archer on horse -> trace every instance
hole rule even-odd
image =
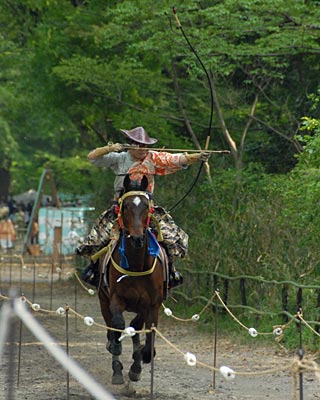
[[[131,180],[140,182],[145,174],[149,180],[147,190],[152,196],[154,189],[154,175],[165,175],[173,173],[185,168],[198,161],[207,161],[210,155],[206,151],[194,154],[182,153],[170,153],[163,151],[155,151],[144,148],[154,144],[159,140],[149,137],[144,127],[137,127],[131,130],[120,129],[125,136],[129,146],[117,143],[94,149],[87,156],[89,161],[98,167],[111,168],[116,175],[114,183],[115,197],[114,205],[99,216],[86,239],[77,248],[77,254],[86,257],[91,257],[109,243],[113,227],[117,217],[115,207],[124,190],[123,186],[124,178],[128,174]],[[169,289],[182,284],[183,280],[182,275],[173,267],[173,257],[184,258],[188,250],[188,236],[181,228],[177,226],[168,212],[159,206],[155,206],[153,214],[161,231],[163,240],[162,244],[167,251],[169,263]],[[96,287],[98,283],[98,262],[91,262],[83,271],[80,278]]]

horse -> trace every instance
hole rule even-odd
[[[119,200],[117,212],[119,229],[119,238],[107,261],[100,263],[98,295],[99,299],[101,312],[107,326],[114,329],[108,329],[106,349],[112,354],[112,384],[123,384],[124,380],[122,372],[123,366],[120,360],[120,356],[122,352],[121,333],[125,328],[125,320],[123,314],[126,311],[135,313],[135,316],[130,323],[130,327],[134,328],[135,332],[143,329],[150,330],[152,326],[157,327],[159,310],[162,304],[165,294],[165,274],[162,263],[158,255],[159,251],[163,252],[149,227],[153,204],[150,196],[147,192],[148,180],[144,175],[139,186],[135,186],[127,175],[124,180],[124,193]],[[129,370],[129,380],[134,381],[140,380],[142,368],[141,363],[150,363],[155,354],[155,350],[152,344],[152,331],[146,334],[145,343],[141,345],[139,333],[135,333],[132,337],[133,350],[132,357],[134,361]]]

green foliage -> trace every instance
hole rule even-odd
[[[9,169],[11,165],[12,160],[16,154],[17,148],[18,147],[16,142],[12,136],[10,130],[8,123],[0,116],[0,167],[2,168]]]
[[[44,168],[52,170],[55,183],[59,191],[63,193],[70,193],[82,195],[91,193],[93,198],[98,194],[105,197],[105,185],[100,184],[104,180],[102,171],[98,173],[95,168],[89,164],[84,156],[76,156],[68,158],[61,158],[53,156],[50,153],[38,152],[34,156],[39,166],[36,170],[34,164],[30,162],[22,165],[15,163],[12,172],[14,179],[14,186],[15,192],[23,191],[25,176],[29,174],[33,178],[28,180],[29,187],[37,188],[41,174]],[[112,191],[110,186],[109,195],[112,199]]]
[[[304,151],[297,157],[299,162],[299,170],[303,169],[316,168],[318,169],[320,166],[320,120],[315,118],[303,117],[302,120],[302,125],[300,130],[307,133],[303,135],[297,135],[298,140],[302,141]]]
[[[320,261],[318,241],[318,203],[319,193],[318,184],[307,181],[293,172],[290,178],[282,176],[273,176],[248,170],[242,172],[241,177],[233,171],[216,171],[213,184],[205,184],[194,195],[187,198],[183,207],[184,218],[182,225],[190,235],[190,247],[189,256],[183,265],[189,265],[193,270],[209,271],[213,270],[223,274],[231,275],[247,274],[273,280],[276,271],[277,279],[299,281],[305,284],[317,280],[317,267]]]
[[[73,144],[80,152],[110,140],[119,140],[119,129],[142,125],[151,133],[155,132],[163,145],[171,146],[190,143],[179,110],[183,107],[199,141],[204,143],[210,109],[208,86],[200,65],[187,48],[167,1],[132,2],[128,1],[106,3],[100,0],[78,3],[53,1],[40,2],[22,0],[12,3],[4,2],[0,7],[3,32],[1,63],[3,86],[15,101],[3,113],[12,136],[19,145],[20,162],[33,158],[33,147],[64,157],[74,156]],[[210,4],[189,0],[178,6],[178,15],[191,40],[207,67],[212,71],[224,118],[234,140],[239,143],[255,93],[260,96],[255,117],[244,148],[244,161],[249,162],[263,162],[268,172],[283,172],[292,168],[293,134],[297,129],[297,120],[305,113],[308,100],[300,87],[312,87],[318,78],[317,64],[318,31],[315,27],[319,17],[319,9],[313,3],[306,5],[303,1],[290,2],[283,0],[227,1]],[[218,123],[215,119],[212,145],[222,147],[222,137]],[[283,151],[276,152],[280,136],[286,140],[289,148],[284,162]],[[62,141],[60,137],[62,131],[66,133]]]

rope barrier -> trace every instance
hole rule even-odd
[[[282,372],[291,371],[295,374],[305,372],[314,372],[318,380],[320,380],[320,368],[314,360],[309,360],[305,358],[301,360],[295,358],[292,362],[284,366],[271,369],[267,369],[262,371],[235,371],[228,367],[224,366],[217,368],[197,360],[195,355],[189,352],[185,353],[165,337],[156,327],[152,327],[151,330],[134,331],[132,327],[129,333],[130,328],[126,328],[124,331],[109,327],[96,322],[90,317],[85,317],[68,306],[63,308],[84,321],[88,321],[87,325],[92,326],[94,325],[105,330],[111,330],[123,333],[122,334],[122,339],[127,336],[132,336],[136,333],[149,333],[153,331],[166,343],[179,354],[182,355],[189,366],[197,365],[201,367],[206,368],[212,371],[218,371],[227,379],[233,379],[236,375],[241,376],[254,376],[265,375]],[[57,311],[46,310],[36,303],[33,303],[24,296],[20,297],[21,302],[27,303],[33,311],[41,311],[50,314],[63,315],[60,309],[64,307],[57,308]],[[210,303],[216,296],[226,309],[231,317],[241,326],[250,332],[250,328],[246,326],[237,318],[230,311],[221,298],[220,294],[216,290],[210,299]],[[202,314],[209,307],[209,301],[202,310],[198,315]],[[285,325],[280,326],[282,329],[290,325],[295,320],[293,319]],[[11,300],[6,296],[0,294],[0,298],[6,300]],[[294,317],[297,317],[304,321],[304,320],[300,312]]]
[[[252,337],[256,337],[258,335],[272,335],[277,337],[278,341],[282,339],[283,333],[285,329],[287,329],[290,324],[298,319],[301,319],[305,326],[318,336],[320,336],[302,316],[301,313],[299,313],[292,315],[290,320],[286,324],[278,325],[273,326],[272,332],[259,332],[254,328],[249,328],[236,317],[231,311],[229,307],[225,304],[220,295],[218,291],[215,291],[207,303],[199,313],[194,315],[190,318],[183,319],[175,316],[169,308],[166,308],[164,304],[161,305],[163,306],[165,315],[174,319],[181,322],[197,322],[213,301],[216,296],[224,308],[234,321],[238,324],[249,333]],[[21,296],[22,301],[27,302],[31,308],[35,311],[41,311],[45,313],[52,314],[57,314],[57,311],[47,310],[40,307],[37,303],[33,303],[24,296]],[[120,332],[124,332],[121,330],[116,329],[93,321],[92,325],[105,329]],[[68,310],[73,314],[79,318],[83,320],[86,318],[68,306]],[[152,332],[149,330],[140,330],[135,333],[147,333]],[[0,292],[0,299],[10,300],[7,296],[3,296]]]
[[[278,312],[262,311],[246,305],[229,305],[228,307],[231,309],[237,309],[237,308],[249,311],[255,314],[260,315],[265,315],[273,317],[276,316],[282,315],[286,316],[290,319],[294,317],[290,312],[283,310]],[[196,296],[192,297],[192,298],[187,296],[182,292],[177,292],[174,294],[178,295],[188,302],[194,302],[197,300],[206,301],[207,303],[208,299],[206,297],[202,296]],[[320,326],[320,322],[318,321],[309,321],[309,323]]]
[[[42,308],[38,303],[32,303],[26,296],[22,295],[20,298],[21,301],[27,303],[33,311],[47,313],[45,314],[60,315],[64,315],[64,312],[62,312],[62,308],[64,311],[68,310],[68,312],[83,320],[86,324],[86,325],[90,326],[94,325],[103,329],[104,330],[109,330],[117,332],[123,332],[123,330],[110,327],[106,325],[95,322],[91,317],[86,317],[82,315],[68,306],[60,307],[55,311]],[[150,333],[152,330],[135,330],[135,333]],[[10,300],[10,298],[1,294],[0,295],[0,299],[6,300]],[[92,323],[89,322],[92,320]]]
[[[302,313],[298,312],[297,315],[298,317],[305,325],[306,326],[316,335],[320,337],[320,334],[311,327],[309,323],[305,320],[304,319],[302,315]]]
[[[230,316],[243,328],[248,331],[251,336],[255,338],[258,334],[261,335],[271,335],[276,336],[278,341],[282,338],[284,330],[294,321],[295,321],[298,315],[291,316],[291,320],[286,324],[282,325],[277,325],[273,326],[272,332],[257,332],[255,328],[249,328],[245,325],[232,313],[227,305],[223,301],[218,291],[215,291],[207,303],[199,313],[200,314],[194,314],[191,318],[183,319],[175,316],[170,309],[166,308],[164,304],[162,304],[164,311],[167,316],[171,317],[176,320],[183,322],[197,321],[204,312],[212,302],[215,297],[217,297]]]
[[[252,372],[248,371],[233,371],[235,375],[244,376],[258,376],[290,371],[295,373],[308,372],[315,372],[317,377],[320,381],[320,368],[314,360],[306,360],[308,359],[300,360],[295,358],[293,361],[285,366],[275,368]],[[174,350],[181,355],[192,354],[190,353],[185,353],[176,346],[169,341],[155,326],[152,328],[160,338]],[[221,372],[221,368],[216,368],[212,366],[202,362],[196,360],[196,365],[203,367],[212,371]]]

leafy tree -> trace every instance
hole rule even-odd
[[[5,111],[5,118],[12,136],[18,144],[18,162],[14,171],[15,189],[23,186],[22,171],[29,171],[28,162],[36,170],[44,166],[39,163],[54,156],[69,162],[74,169],[75,155],[84,156],[88,149],[111,140],[119,140],[119,129],[142,125],[151,133],[160,138],[159,145],[182,147],[192,144],[203,147],[207,135],[210,111],[210,89],[203,70],[184,42],[168,1],[135,1],[107,2],[101,0],[60,2],[55,0],[40,3],[32,0],[3,1],[0,8],[3,25],[4,44],[13,50],[2,55],[1,60],[5,82],[4,88],[15,98],[13,106]],[[219,148],[227,146],[231,149],[235,167],[240,168],[249,162],[261,162],[268,172],[283,172],[291,169],[295,161],[293,153],[302,151],[301,144],[294,138],[300,126],[300,117],[308,107],[310,102],[306,95],[318,78],[319,31],[318,27],[319,9],[317,2],[306,3],[301,0],[290,2],[286,0],[246,1],[231,0],[211,2],[188,0],[178,8],[178,15],[190,39],[210,73],[215,111],[211,147]],[[219,160],[214,160],[210,164],[221,165]]]

